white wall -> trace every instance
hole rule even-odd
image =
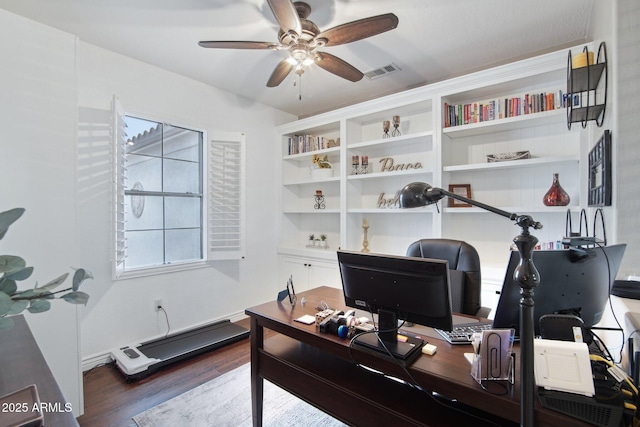
[[[166,333],[166,323],[163,313],[154,311],[153,300],[162,297],[173,331],[216,320],[242,314],[245,308],[275,297],[278,288],[275,227],[277,206],[275,170],[277,159],[275,125],[296,119],[295,117],[121,55],[81,42],[78,46],[79,147],[79,187],[78,191],[79,219],[78,226],[80,257],[82,265],[93,272],[95,279],[87,288],[93,297],[82,313],[82,352],[90,366],[112,348],[153,338]],[[111,98],[116,94],[125,110],[200,129],[245,132],[247,148],[247,255],[245,260],[218,262],[207,268],[119,281],[111,281],[111,165],[110,142]]]
[[[616,177],[614,195],[617,208],[616,225],[616,233],[618,240],[628,244],[619,276],[625,278],[631,274],[640,274],[640,229],[638,217],[640,210],[640,200],[638,196],[640,188],[640,155],[638,131],[637,107],[640,93],[640,4],[637,0],[617,0],[614,19],[616,49],[614,50],[613,73],[615,84],[614,97],[615,107],[618,112],[612,139],[615,150],[615,169]]]
[[[0,128],[3,134],[0,140],[0,210],[4,211],[15,207],[24,207],[26,211],[22,218],[14,224],[1,242],[1,254],[21,255],[35,270],[31,278],[19,284],[21,289],[31,287],[37,282],[42,285],[66,272],[73,273],[69,266],[79,266],[76,237],[76,120],[77,104],[75,60],[76,37],[43,26],[0,9]],[[25,316],[52,372],[76,415],[82,412],[82,388],[76,307],[56,300],[51,310],[45,313]],[[0,345],[6,345],[0,330]]]
[[[48,313],[30,316],[29,322],[39,344],[67,399],[73,404],[76,416],[82,413],[82,377],[80,371],[81,357],[90,363],[105,356],[114,347],[152,338],[166,333],[165,318],[153,310],[152,299],[162,298],[174,331],[218,319],[241,315],[245,308],[273,298],[277,292],[276,224],[277,192],[275,174],[278,152],[274,147],[275,125],[295,120],[294,116],[79,41],[75,37],[0,10],[0,125],[3,130],[0,160],[1,211],[20,206],[27,208],[25,216],[15,224],[2,242],[2,253],[21,255],[37,269],[34,278],[43,283],[69,270],[68,266],[83,266],[96,276],[83,286],[91,296],[88,306],[77,308],[61,302]],[[116,94],[126,110],[201,129],[245,132],[247,145],[247,257],[241,261],[216,262],[210,267],[189,271],[114,282],[111,278],[111,98]]]

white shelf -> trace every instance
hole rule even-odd
[[[399,171],[389,172],[379,172],[364,174],[353,174],[347,176],[347,180],[365,180],[386,179],[390,179],[396,177],[410,176],[430,174],[433,173],[433,170],[424,168],[418,169],[412,169]]]
[[[396,215],[425,214],[429,214],[434,212],[433,208],[425,207],[421,208],[413,208],[409,209],[393,208],[354,208],[348,209],[347,213],[352,214],[392,214]]]
[[[340,145],[336,147],[333,147],[324,149],[305,152],[291,155],[287,155],[283,156],[283,160],[292,161],[296,161],[300,162],[305,161],[309,161],[315,155],[319,155],[324,156],[333,153],[339,153],[340,149]]]
[[[478,123],[467,124],[443,128],[442,133],[452,138],[459,138],[472,135],[479,135],[517,129],[524,127],[542,126],[562,122],[566,122],[566,113],[565,109],[557,109],[543,112],[517,116]]]
[[[315,209],[312,208],[308,209],[283,209],[282,213],[287,214],[339,214],[341,210],[337,209]]]
[[[509,161],[486,163],[482,163],[463,165],[447,166],[443,167],[443,172],[475,171],[492,170],[518,168],[533,167],[545,165],[578,163],[580,158],[576,155],[574,156],[545,157]]]
[[[337,176],[333,176],[335,177],[331,177],[322,179],[310,179],[312,178],[307,179],[287,182],[283,182],[282,186],[289,186],[306,185],[326,183],[335,182],[339,182],[341,177]]]
[[[401,146],[418,142],[423,142],[419,140],[433,137],[433,131],[425,131],[412,134],[404,135],[361,142],[350,144],[346,147],[350,150],[368,147],[366,148],[386,145]]]
[[[279,254],[283,255],[287,255],[301,257],[305,257],[322,259],[334,261],[337,259],[336,250],[338,249],[330,247],[326,249],[320,249],[322,248],[315,249],[303,247],[297,247],[279,246],[277,250]]]

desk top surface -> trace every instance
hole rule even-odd
[[[445,341],[431,328],[418,326],[410,329],[423,337],[425,341],[437,346],[437,351],[433,356],[421,355],[407,370],[419,385],[483,410],[493,412],[499,407],[502,417],[518,422],[520,418],[519,398],[520,394],[518,345],[513,345],[516,353],[516,381],[505,394],[501,386],[490,390],[503,394],[499,395],[483,390],[470,374],[471,366],[464,357],[464,353],[473,351],[470,345],[452,345]],[[292,306],[288,300],[281,302],[272,301],[247,309],[246,313],[255,319],[259,325],[284,334],[346,360],[352,360],[353,354],[357,356],[358,362],[379,370],[389,375],[410,380],[403,368],[391,361],[362,352],[349,351],[349,340],[340,338],[336,335],[319,333],[315,324],[307,325],[294,320],[304,315],[316,315],[323,302],[333,309],[345,310],[344,298],[341,289],[326,287],[320,287],[298,294],[298,302]],[[588,424],[542,407],[536,398],[536,425],[583,426]]]

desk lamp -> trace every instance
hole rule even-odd
[[[520,254],[520,261],[514,272],[514,280],[521,287],[520,312],[520,350],[521,358],[520,367],[521,389],[521,426],[530,427],[534,425],[534,396],[535,392],[534,373],[534,307],[533,290],[540,282],[539,274],[532,260],[533,251],[538,239],[529,233],[529,228],[541,229],[543,225],[526,215],[519,215],[502,210],[439,188],[432,187],[427,183],[415,182],[406,185],[399,194],[399,203],[401,208],[408,208],[421,207],[435,203],[445,197],[458,200],[508,218],[521,228],[521,233],[513,239]]]

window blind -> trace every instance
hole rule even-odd
[[[113,116],[112,134],[113,143],[112,150],[113,168],[113,211],[114,219],[113,224],[114,246],[112,254],[114,258],[113,263],[113,278],[116,279],[124,272],[125,262],[125,250],[126,246],[125,237],[125,171],[125,157],[126,127],[124,110],[115,95],[112,102]]]
[[[207,156],[208,160],[207,201],[208,229],[207,248],[209,260],[237,259],[244,258],[245,254],[245,135],[241,133],[218,132],[210,136]]]

